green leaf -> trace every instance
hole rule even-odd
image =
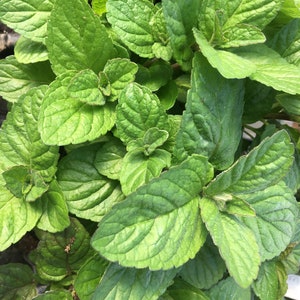
[[[180,274],[181,278],[195,287],[201,289],[209,289],[219,281],[223,276],[226,270],[226,266],[223,260],[220,256],[218,249],[212,242],[209,238],[197,254],[195,258],[190,260],[185,264],[181,267]]]
[[[48,185],[44,181],[42,175],[38,172],[36,172],[29,167],[21,166],[15,166],[6,171],[5,170],[2,174],[5,181],[7,189],[14,195],[19,198],[23,198],[26,201],[30,202],[34,201],[44,194],[48,190]]]
[[[241,117],[243,109],[243,99],[244,89],[242,81],[225,79],[214,69],[210,66],[204,57],[198,54],[194,57],[192,76],[192,86],[187,97],[186,110],[183,114],[183,118],[180,130],[177,137],[175,155],[180,159],[195,153],[208,156],[211,163],[218,169],[225,169],[233,163],[234,158],[239,142],[241,135]]]
[[[67,91],[71,98],[75,98],[75,99],[87,104],[92,105],[100,105],[100,106],[105,104],[105,98],[102,94],[99,88],[100,81],[97,75],[90,69],[86,69],[81,71],[74,76],[70,81],[67,88]]]
[[[147,130],[143,138],[143,143],[145,150],[145,154],[147,155],[151,155],[156,149],[157,148],[163,145],[168,138],[169,136],[168,132],[164,130],[161,130],[155,127],[154,127]]]
[[[245,194],[239,195],[252,206],[256,213],[256,218],[242,218],[243,223],[252,230],[256,237],[260,250],[261,261],[269,260],[280,254],[288,245],[293,237],[296,221],[298,217],[299,209],[296,201],[290,189],[286,187],[284,183],[280,183],[275,186],[271,186],[257,193]]]
[[[53,69],[57,75],[65,72],[69,70],[78,70],[91,69],[96,73],[102,70],[107,60],[115,56],[115,52],[113,43],[99,17],[95,15],[93,11],[89,6],[87,2],[83,0],[79,0],[75,2],[71,0],[57,0],[51,13],[48,25],[48,35],[46,43],[49,54],[49,58]]]
[[[280,0],[258,0],[254,1],[248,0],[234,0],[226,7],[227,11],[225,13],[222,6],[220,8],[225,16],[224,18],[227,19],[224,27],[226,28],[235,26],[238,24],[250,24],[258,27],[263,28],[274,19],[281,7],[282,1]]]
[[[66,145],[72,143],[77,144],[94,139],[104,134],[113,127],[115,120],[115,109],[114,104],[108,103],[102,106],[92,105],[87,104],[71,96],[69,90],[69,84],[77,73],[73,72],[67,72],[57,77],[57,78],[49,87],[44,98],[39,117],[39,129],[43,141],[49,145]]]
[[[163,130],[168,130],[169,125],[167,115],[158,98],[154,93],[153,95],[148,88],[139,85],[135,83],[131,83],[122,92],[119,99],[119,103],[117,107],[117,118],[116,123],[118,135],[123,142],[128,143],[133,140],[143,137],[147,130],[153,127]]]
[[[0,200],[0,251],[2,251],[9,247],[10,245],[19,241],[26,233],[34,228],[42,213],[40,205],[36,202],[32,203],[27,202],[22,199],[18,198],[14,196],[7,190],[2,182],[0,182],[0,191],[1,195]]]
[[[248,217],[257,215],[255,211],[249,203],[242,199],[234,195],[224,193],[224,194],[217,195],[212,198],[217,202],[217,203],[219,210],[222,211],[226,212],[233,215],[240,216],[244,216]]]
[[[171,154],[165,150],[159,149],[154,150],[151,154],[145,155],[143,149],[138,148],[127,153],[124,158],[120,175],[120,181],[122,188],[123,193],[127,195],[135,191],[139,187],[149,182],[153,178],[158,177],[163,169],[170,166],[171,162]]]
[[[40,229],[46,231],[54,233],[54,232],[58,232],[63,230],[70,225],[68,214],[69,212],[64,197],[60,188],[56,181],[52,181],[47,192],[43,194],[40,200],[41,205],[43,213],[36,226]]]
[[[208,195],[218,195],[224,192],[231,193],[251,193],[266,189],[266,188],[275,184],[280,181],[280,179],[284,177],[291,166],[293,161],[293,147],[286,131],[282,130],[262,141],[259,146],[250,151],[247,155],[243,156],[231,167],[217,176],[215,180],[208,185],[205,191]]]
[[[299,15],[298,19],[294,19],[292,20],[278,31],[269,43],[271,48],[272,48],[288,61],[290,63],[300,66],[300,23]],[[300,6],[299,11],[300,13]]]
[[[106,4],[107,0],[92,0],[92,7],[96,14],[101,15],[106,12]]]
[[[33,300],[55,300],[59,299],[68,300],[72,300],[73,298],[71,292],[66,290],[62,290],[56,289],[58,290],[53,290],[47,291],[43,294],[36,296],[38,297],[33,298]]]
[[[48,53],[47,49],[45,45],[39,42],[34,41],[23,36],[21,36],[18,40],[14,48],[14,50],[15,56],[18,62],[21,63],[26,64],[39,62],[48,60]]]
[[[227,28],[223,33],[223,38],[224,40],[220,46],[221,48],[225,48],[238,47],[254,44],[260,43],[264,43],[266,39],[264,34],[260,31],[260,29],[254,26],[246,24],[238,24],[233,27]]]
[[[193,300],[209,300],[208,296],[202,291],[183,281],[178,278],[175,278],[175,283],[169,287],[167,291],[163,297],[158,299],[165,300],[188,300],[186,299]]]
[[[125,146],[123,144],[119,139],[112,138],[107,142],[101,146],[101,150],[97,151],[94,163],[95,167],[99,173],[111,179],[119,179],[123,161],[123,157],[125,156],[126,152]]]
[[[136,82],[144,86],[149,88],[151,91],[155,91],[159,90],[162,86],[166,85],[172,78],[172,70],[171,65],[167,63],[162,61],[158,61],[154,63],[148,68],[147,68],[141,65],[139,65],[139,69],[136,78]]]
[[[19,263],[9,263],[11,264],[0,265],[0,296],[2,300],[21,299],[27,300],[31,300],[37,293],[34,280],[33,272],[28,265],[23,264]]]
[[[279,294],[278,296],[279,283],[278,279],[277,274],[276,262],[272,261],[265,261],[260,267],[258,278],[253,282],[252,287],[256,295],[262,300],[275,300],[280,299]]]
[[[33,88],[21,97],[18,103],[15,103],[2,126],[2,130],[0,136],[0,142],[1,146],[0,153],[1,158],[0,167],[0,174],[13,167],[18,166],[26,167],[31,174],[30,176],[33,180],[39,181],[38,177],[41,176],[45,182],[50,182],[56,171],[56,165],[58,158],[58,147],[48,146],[41,141],[40,135],[37,129],[37,120],[42,101],[47,87],[43,86],[38,88]]]
[[[260,263],[259,249],[253,232],[248,228],[238,219],[235,216],[219,211],[216,204],[212,199],[204,198],[200,200],[201,215],[204,222],[211,235],[214,242],[219,249],[221,255],[225,262],[229,272],[239,286],[243,288],[247,288],[257,276]]]
[[[81,218],[88,219],[98,222],[111,208],[115,204],[124,198],[118,182],[107,178],[98,173],[95,163],[96,157],[101,153],[101,145],[97,144],[92,144],[92,145],[74,150],[63,158],[60,162],[58,168],[57,179],[67,203],[70,212]]]
[[[199,216],[198,199],[198,194],[204,185],[211,179],[213,171],[206,158],[201,156],[192,156],[180,165],[172,168],[159,177],[154,179],[130,195],[122,202],[114,206],[110,212],[100,221],[99,226],[92,239],[92,246],[103,256],[112,261],[118,261],[121,265],[140,268],[147,267],[151,270],[164,270],[179,266],[186,262],[189,258],[193,258],[205,241],[206,232]]]
[[[134,63],[128,59],[122,58],[118,58],[114,59],[108,60],[105,66],[103,71],[106,75],[109,81],[111,88],[111,94],[108,101],[113,101],[118,98],[121,91],[130,83],[134,81],[136,72],[138,71],[138,66]]]
[[[156,93],[159,98],[161,103],[165,110],[168,110],[173,107],[176,102],[178,94],[178,88],[174,80],[170,80],[167,84],[161,87]]]
[[[175,0],[173,1],[162,1],[162,6],[165,19],[166,23],[166,27],[169,35],[174,57],[178,63],[182,66],[183,70],[189,70],[191,67],[191,62],[193,55],[191,47],[194,41],[192,33],[192,28],[197,26],[197,17],[199,12],[200,6],[200,1],[193,1]]]
[[[135,0],[107,0],[106,6],[107,10],[107,18],[114,31],[129,49],[142,57],[153,57],[152,48],[154,41],[152,28],[150,22],[157,10],[157,9],[149,0],[139,0],[138,6]]]
[[[92,299],[93,296],[101,278],[106,270],[109,264],[109,262],[105,260],[100,256],[96,254],[84,263],[79,270],[74,282],[74,287],[76,292],[80,299]]]
[[[0,95],[8,101],[13,102],[17,102],[19,97],[23,95],[30,89],[41,85],[50,83],[54,79],[54,75],[52,71],[48,62],[42,62],[31,64],[22,64],[18,62],[14,56],[10,56],[5,59],[0,60]]]
[[[25,0],[2,0],[1,4],[0,17],[1,21],[6,24],[17,32],[21,34],[25,37],[33,40],[39,42],[44,42],[47,35],[47,22],[54,4],[55,0]]]
[[[207,59],[212,66],[218,70],[223,77],[230,79],[235,79],[233,78],[241,79],[249,76],[255,72],[256,68],[255,64],[246,59],[243,58],[231,52],[220,50],[216,50],[210,45],[201,32],[194,28],[193,30],[196,41],[199,46],[202,53]]]
[[[233,279],[233,278],[230,277],[226,279],[221,281],[209,291],[209,293],[210,299],[219,300],[229,299],[234,300],[251,300],[251,293],[250,288],[243,288],[238,285]]]
[[[166,289],[172,282],[173,279],[178,271],[177,269],[173,269],[165,271],[152,271],[145,269],[124,268],[116,264],[110,264],[102,278],[94,294],[92,299],[97,299],[110,300],[116,299],[119,297],[130,300],[143,299],[156,300]],[[131,287],[125,289],[123,287]]]
[[[270,48],[262,44],[257,45],[252,45],[240,48],[234,51],[242,58],[245,59],[256,66],[256,71],[249,75],[251,79],[258,81],[268,86],[270,86],[276,90],[285,92],[291,94],[300,94],[300,87],[299,83],[300,79],[300,68],[294,65],[289,63],[276,52]]]
[[[289,114],[298,115],[300,115],[300,95],[281,94],[280,94],[276,96],[276,99]]]
[[[31,253],[30,258],[35,265],[37,273],[42,279],[52,281],[59,281],[70,275],[74,272],[77,272],[83,263],[93,255],[93,252],[90,246],[90,240],[89,235],[83,226],[76,219],[72,218],[70,226],[63,231],[58,233],[52,233],[46,232],[42,233],[38,247]]]

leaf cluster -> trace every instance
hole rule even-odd
[[[13,55],[0,60],[0,94],[8,103],[9,111],[0,129],[0,252],[19,242],[28,231],[36,237],[38,244],[26,258],[30,264],[11,263],[0,266],[0,298],[5,299],[149,299],[172,300],[195,299],[246,299],[281,300],[287,289],[287,274],[299,272],[300,252],[300,233],[298,191],[300,184],[300,131],[286,124],[297,125],[300,117],[300,8],[297,0],[235,0],[226,2],[210,0],[92,0],[1,0],[0,20],[22,35],[15,46]]]

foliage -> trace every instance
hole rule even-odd
[[[252,299],[281,300],[286,291],[286,278],[289,273],[298,271],[300,234],[297,192],[300,185],[300,168],[299,164],[300,132],[282,122],[288,120],[296,123],[300,116],[300,9],[298,1],[286,0],[227,1],[171,0],[154,1],[146,0],[1,0],[0,20],[22,35],[15,48],[15,54],[0,61],[0,95],[8,101],[10,109],[0,131],[0,252],[19,241],[29,230],[40,242],[27,258],[32,266],[11,263],[0,267],[0,294],[2,299],[133,299]],[[262,126],[257,130],[248,123],[261,121]],[[46,291],[38,294],[36,287],[41,285]]]

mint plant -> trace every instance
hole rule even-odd
[[[0,266],[0,294],[2,299],[158,299],[162,300],[201,299],[250,299],[275,300],[284,298],[287,288],[287,275],[299,272],[300,250],[300,232],[298,190],[300,184],[299,129],[286,125],[287,120],[297,125],[300,114],[300,47],[300,8],[297,0],[220,1],[152,0],[1,0],[0,20],[21,35],[12,55],[0,61],[0,95],[8,101],[9,110],[0,132],[0,252],[19,242],[28,231],[36,237],[38,244],[26,258],[29,264],[11,263]],[[258,121],[262,124],[258,129],[251,125]]]

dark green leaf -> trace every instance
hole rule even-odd
[[[96,254],[84,263],[79,270],[74,282],[74,287],[78,296],[83,300],[90,300],[93,296],[101,278],[103,275],[109,264],[109,262],[105,260],[100,256]]]
[[[38,275],[45,280],[52,281],[60,281],[73,273],[78,271],[82,264],[93,255],[93,251],[90,246],[90,240],[89,235],[83,226],[76,219],[72,218],[70,226],[63,231],[58,233],[52,233],[44,232],[41,236],[38,246],[31,254],[31,259],[35,265]]]
[[[177,269],[173,269],[165,271],[152,271],[145,269],[124,268],[116,264],[110,264],[102,278],[94,294],[92,299],[97,300],[97,299],[110,300],[121,298],[129,300],[143,299],[156,300],[166,289],[172,282],[172,280],[178,271]],[[125,287],[131,287],[129,288],[124,288]]]
[[[22,299],[27,300],[31,300],[37,293],[35,285],[33,272],[28,265],[17,263],[12,263],[8,264],[0,265],[0,296],[2,300],[13,300],[11,299],[17,300]]]
[[[195,258],[190,260],[185,264],[182,267],[180,271],[180,275],[184,280],[192,285],[197,288],[202,289],[209,289],[219,281],[223,276],[226,270],[226,266],[224,262],[219,253],[218,248],[214,245],[209,238],[197,254]]]
[[[251,300],[251,293],[250,288],[242,288],[233,280],[234,279],[230,277],[226,279],[221,281],[209,291],[209,293],[210,299],[217,300],[222,300],[226,299],[235,300]]]

